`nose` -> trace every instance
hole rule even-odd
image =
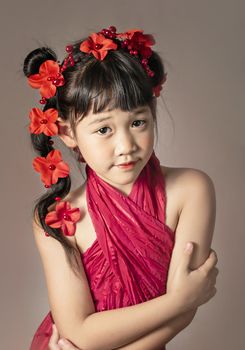
[[[115,152],[116,154],[114,155],[118,156],[126,154],[130,154],[136,150],[137,148],[137,146],[135,140],[133,136],[130,132],[126,131],[123,132],[119,134],[116,140]]]

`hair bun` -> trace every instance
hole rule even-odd
[[[29,53],[26,57],[24,61],[23,67],[23,71],[26,77],[28,77],[31,75],[36,74],[39,72],[39,68],[41,64],[47,60],[52,60],[57,61],[57,57],[54,51],[51,49],[47,47],[43,47],[34,50]]]

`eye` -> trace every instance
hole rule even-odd
[[[141,124],[143,127],[146,123],[146,120],[136,120],[132,123],[143,122],[143,125]],[[139,125],[138,124],[138,126],[139,126]]]
[[[96,133],[97,133],[100,135],[104,135],[107,133],[101,132],[103,133],[99,133],[101,130],[110,129],[107,127],[103,127],[99,129]]]

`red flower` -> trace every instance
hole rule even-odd
[[[117,34],[117,38],[119,38],[123,40],[123,44],[124,48],[126,46],[130,53],[136,52],[137,54],[140,53],[143,58],[148,58],[151,56],[152,52],[151,48],[149,47],[155,44],[155,41],[152,35],[144,34],[143,35],[143,30],[134,29],[128,31],[124,33]]]
[[[81,43],[80,48],[81,51],[87,53],[92,53],[97,59],[102,60],[105,58],[109,50],[116,50],[117,48],[117,44],[115,43],[110,39],[106,38],[103,34],[99,33],[92,33],[89,37],[88,39]]]
[[[138,32],[143,33],[143,30],[135,29],[131,29],[133,30],[129,30],[126,32],[117,34],[117,36],[116,34],[117,38],[123,39],[123,40],[127,39],[131,39],[135,32]]]
[[[162,86],[166,80],[167,74],[168,73],[166,73],[160,82],[156,87],[153,87],[153,91],[155,96],[158,97],[160,96],[160,91],[162,90]]]
[[[63,178],[68,176],[69,172],[69,168],[68,164],[63,161],[61,157],[61,152],[58,150],[51,150],[47,156],[48,157],[36,157],[33,162],[33,166],[36,171],[41,173],[41,179],[45,185],[49,187],[52,183],[53,184],[57,183],[58,179],[59,178]]]
[[[67,201],[59,201],[56,205],[55,210],[48,213],[45,218],[45,223],[49,226],[53,228],[61,228],[62,232],[67,236],[71,236],[75,234],[76,227],[76,223],[81,217],[81,212],[79,208],[75,208],[71,209],[70,203]]]
[[[41,64],[39,69],[39,73],[29,76],[28,81],[29,85],[34,88],[36,89],[40,89],[40,93],[42,97],[46,98],[50,98],[54,96],[56,92],[56,87],[64,84],[64,78],[61,74],[60,71],[60,67],[58,63],[52,60],[47,60]]]
[[[32,108],[31,113],[30,111],[29,117],[31,121],[29,127],[29,131],[32,133],[37,134],[44,133],[45,135],[50,136],[58,134],[58,127],[56,123],[55,123],[58,117],[58,112],[56,109],[52,108],[49,109],[44,112],[38,108]]]
[[[133,50],[137,50],[144,58],[148,58],[151,56],[152,52],[150,46],[154,45],[155,42],[153,36],[151,35],[146,35],[141,32],[137,31],[138,32],[134,32],[130,40],[129,47],[129,49]]]

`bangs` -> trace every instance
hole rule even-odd
[[[150,104],[153,98],[152,91],[152,86],[150,81],[142,67],[136,59],[130,55],[127,57],[121,55],[115,50],[105,61],[98,61],[96,58],[91,60],[84,70],[81,66],[81,70],[78,73],[73,85],[69,90],[69,104],[72,108],[73,121],[75,125],[80,121],[91,111],[95,114],[106,110],[119,109],[125,111],[129,111],[141,106]]]
[[[138,107],[149,103],[152,98],[152,89],[148,80],[144,76],[144,72],[141,73],[141,80],[137,74],[132,74],[128,71],[120,69],[113,61],[109,68],[104,64],[103,69],[97,64],[98,69],[93,69],[93,79],[89,97],[90,107],[93,113],[99,113],[108,108],[109,110],[118,108],[124,111],[129,111]],[[90,77],[91,80],[91,74],[87,73]]]

